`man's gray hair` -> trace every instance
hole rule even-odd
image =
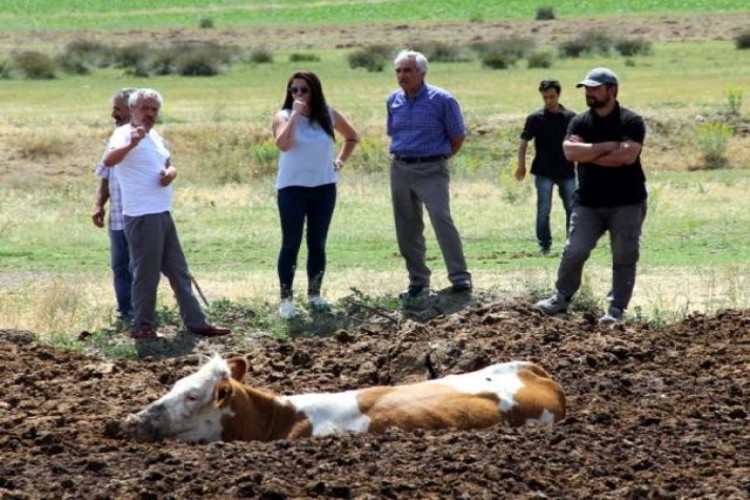
[[[119,90],[115,94],[112,99],[115,100],[120,99],[124,100],[124,102],[129,104],[129,99],[130,95],[138,89],[131,87],[127,87]]]
[[[408,59],[414,59],[416,63],[417,68],[421,74],[425,74],[428,69],[428,61],[425,55],[420,52],[412,50],[404,49],[398,53],[394,61],[394,66],[397,66],[404,61]]]
[[[154,89],[146,88],[141,88],[133,91],[130,95],[128,99],[128,103],[130,107],[136,107],[139,101],[145,99],[153,100],[157,101],[160,108],[163,103],[163,99],[160,93]]]

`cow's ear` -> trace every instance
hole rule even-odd
[[[228,364],[230,368],[231,376],[236,381],[243,383],[249,368],[248,362],[245,358],[239,357],[228,360]]]
[[[230,400],[232,396],[233,390],[232,385],[230,381],[225,379],[219,382],[216,387],[214,397],[215,402],[215,406],[218,408],[225,406]]]

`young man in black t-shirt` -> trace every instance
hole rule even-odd
[[[583,267],[596,243],[605,231],[609,231],[612,256],[612,287],[608,296],[610,304],[600,323],[611,324],[620,320],[630,301],[634,288],[641,230],[647,211],[645,177],[640,160],[640,154],[645,136],[645,123],[639,115],[620,106],[617,100],[618,77],[608,68],[594,68],[576,87],[585,87],[588,111],[578,115],[570,122],[563,148],[568,159],[578,163],[578,184],[568,239],[559,267],[555,295],[537,303],[536,307],[549,314],[566,312],[573,296],[580,287]]]
[[[516,180],[522,181],[526,175],[526,157],[528,142],[534,139],[535,153],[530,172],[535,178],[535,185],[537,196],[536,231],[540,252],[545,255],[549,253],[552,242],[552,236],[550,228],[550,216],[554,186],[557,185],[566,215],[566,234],[569,229],[573,194],[576,188],[575,169],[574,164],[566,159],[562,146],[569,122],[575,116],[574,112],[565,108],[559,101],[561,86],[558,80],[549,79],[541,81],[538,89],[544,102],[544,107],[528,116],[521,134],[518,152],[518,164],[515,173]]]

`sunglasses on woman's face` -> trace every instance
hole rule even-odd
[[[291,94],[300,94],[304,95],[308,93],[310,89],[307,87],[291,87],[288,89]]]

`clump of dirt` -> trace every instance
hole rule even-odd
[[[548,318],[521,302],[478,303],[460,312],[422,322],[380,320],[324,338],[257,339],[247,351],[239,352],[242,339],[230,337],[209,344],[223,355],[246,354],[253,364],[248,383],[281,393],[345,390],[375,384],[394,384],[476,369],[493,362],[520,359],[538,361],[562,383],[568,393],[569,415],[560,424],[546,428],[496,428],[471,432],[442,431],[406,433],[395,429],[379,435],[314,438],[292,442],[188,444],[170,441],[150,445],[125,439],[117,423],[165,392],[175,380],[195,370],[206,358],[205,352],[167,359],[107,360],[37,344],[28,332],[0,331],[0,493],[5,498],[69,497],[212,498],[245,497],[577,497],[747,498],[750,493],[750,375],[750,311],[727,311],[712,317],[697,315],[662,329],[631,322],[602,328],[590,317]]]

